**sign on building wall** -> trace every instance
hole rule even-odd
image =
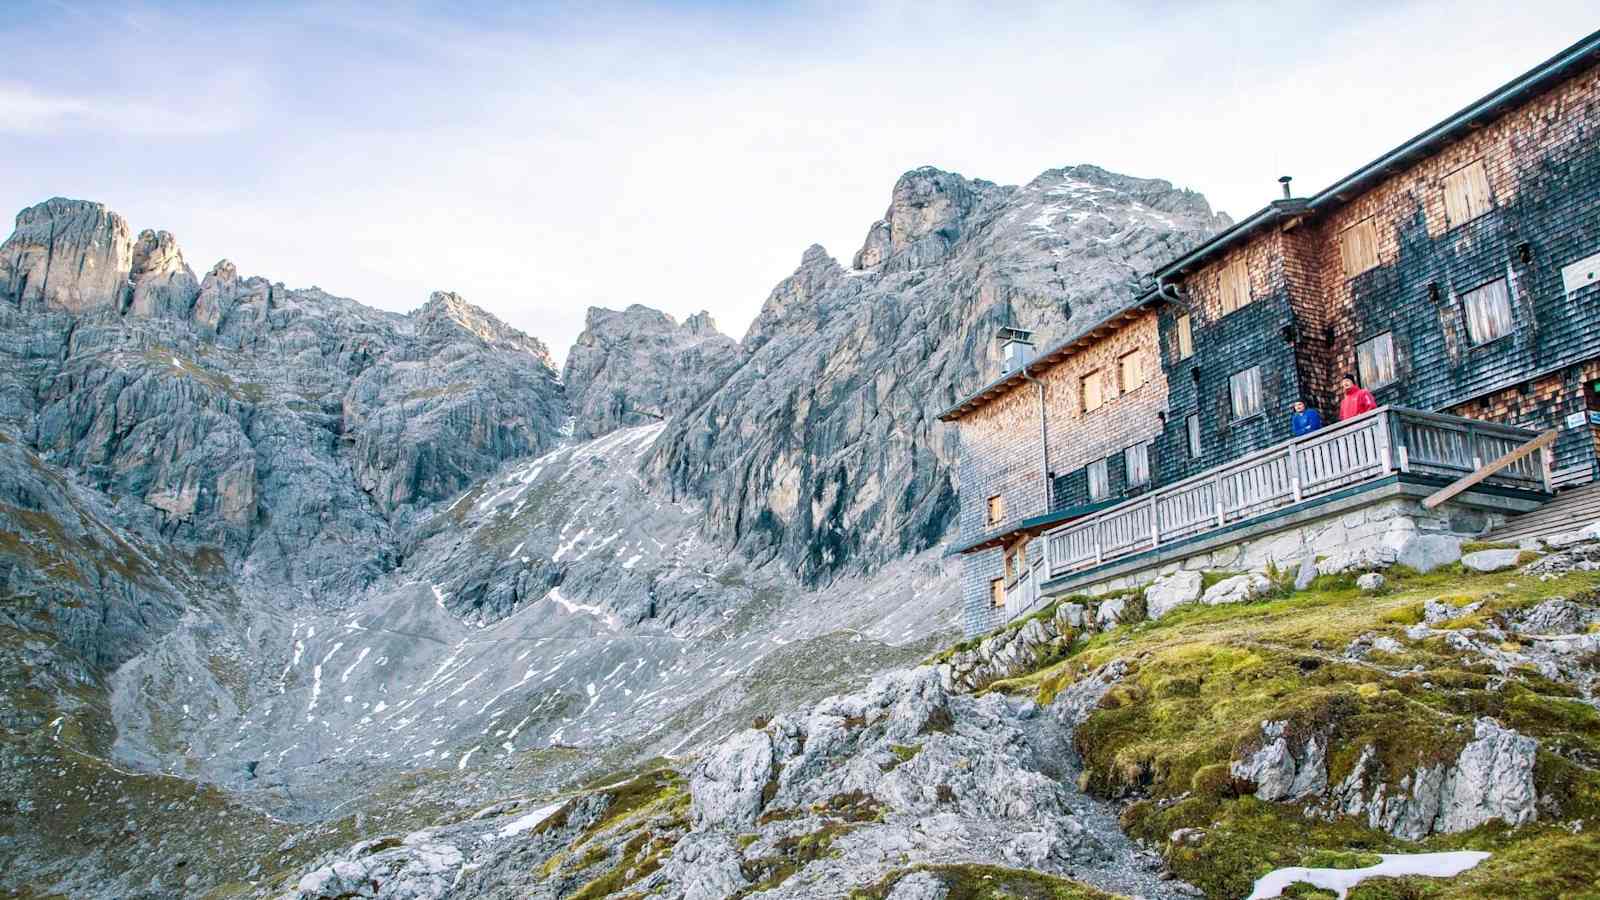
[[[1562,276],[1565,293],[1569,295],[1588,285],[1600,282],[1600,252],[1562,267]]]

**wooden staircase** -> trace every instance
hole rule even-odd
[[[1533,511],[1512,517],[1501,527],[1486,537],[1489,541],[1515,541],[1525,538],[1542,536],[1579,529],[1600,519],[1600,482],[1560,491],[1552,501]]]

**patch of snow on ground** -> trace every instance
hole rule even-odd
[[[564,803],[560,802],[541,807],[516,819],[502,827],[497,833],[497,837],[510,837],[528,831],[549,817],[562,807]]]
[[[615,616],[596,606],[575,603],[566,599],[557,588],[553,588],[548,592],[547,597],[561,606],[569,612],[576,613],[585,613],[600,619],[604,622],[608,629],[615,631],[621,626]]]
[[[1380,854],[1382,861],[1377,865],[1356,869],[1289,867],[1273,871],[1259,879],[1247,900],[1267,900],[1281,896],[1284,889],[1297,882],[1304,882],[1317,888],[1335,892],[1340,899],[1346,897],[1349,890],[1364,880],[1377,877],[1403,877],[1407,876],[1452,877],[1473,868],[1491,855],[1476,850],[1417,854]]]

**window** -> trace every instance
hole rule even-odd
[[[1125,354],[1119,358],[1119,365],[1122,393],[1128,393],[1137,389],[1145,383],[1145,374],[1140,353],[1136,351]]]
[[[1104,375],[1102,371],[1097,370],[1082,377],[1082,400],[1084,413],[1092,412],[1105,404],[1104,386]]]
[[[1151,445],[1147,442],[1131,445],[1124,452],[1127,480],[1129,487],[1141,486],[1147,484],[1150,479],[1149,450]]]
[[[1188,452],[1191,459],[1199,459],[1203,449],[1201,439],[1200,417],[1196,415],[1189,415],[1186,420]]]
[[[1492,205],[1486,173],[1482,160],[1477,160],[1443,178],[1443,189],[1447,226],[1451,228],[1476,218],[1490,210]]]
[[[1260,366],[1255,366],[1230,376],[1230,388],[1232,408],[1235,419],[1245,419],[1261,413],[1263,409],[1261,391]]]
[[[990,598],[992,607],[997,609],[1004,608],[1006,597],[1005,583],[1003,578],[999,578],[990,580]]]
[[[1106,459],[1101,459],[1089,464],[1087,468],[1089,497],[1091,501],[1097,501],[1105,499],[1109,494],[1108,466]]]
[[[1190,358],[1194,353],[1192,329],[1192,322],[1189,314],[1185,313],[1178,316],[1176,322],[1178,349],[1178,360],[1184,360]]]
[[[1379,265],[1377,247],[1377,227],[1374,219],[1368,218],[1346,229],[1340,235],[1339,240],[1344,276],[1347,280]]]
[[[1388,384],[1396,379],[1396,364],[1392,334],[1386,332],[1362,342],[1357,346],[1357,363],[1358,373],[1364,386],[1374,388]]]
[[[1005,558],[1005,576],[1007,584],[1014,584],[1023,574],[1027,569],[1027,540],[1022,540],[1015,544],[1006,551]]]
[[[1499,279],[1465,293],[1462,298],[1469,337],[1473,345],[1481,345],[1510,333],[1514,328],[1506,279]]]
[[[987,515],[986,524],[992,526],[1000,523],[1004,517],[1004,501],[1003,496],[997,495],[988,498],[987,505]]]
[[[1240,256],[1222,269],[1219,275],[1219,289],[1222,305],[1222,314],[1226,315],[1250,303],[1251,299],[1249,271],[1246,257]]]

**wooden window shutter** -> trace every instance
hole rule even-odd
[[[1004,608],[1006,596],[1004,578],[990,580],[990,594],[991,604],[993,608]]]
[[[1484,164],[1481,158],[1446,176],[1443,181],[1443,188],[1447,227],[1454,227],[1476,218],[1493,208]]]
[[[1146,381],[1141,357],[1137,351],[1122,355],[1119,359],[1119,363],[1121,383],[1121,392],[1127,393],[1135,390],[1142,386]]]
[[[1376,267],[1379,263],[1377,244],[1377,229],[1375,220],[1370,217],[1346,229],[1340,234],[1339,241],[1344,277],[1348,279]]]
[[[1103,371],[1097,370],[1084,376],[1082,380],[1082,400],[1084,413],[1091,412],[1101,407],[1105,403]]]
[[[1177,317],[1176,324],[1179,360],[1189,359],[1194,353],[1191,317],[1187,312]]]
[[[1251,303],[1251,297],[1248,262],[1242,254],[1223,268],[1219,274],[1219,291],[1221,298],[1223,316]]]
[[[992,525],[1000,523],[1004,517],[1004,500],[1002,495],[998,495],[988,498],[987,509],[987,524]]]

